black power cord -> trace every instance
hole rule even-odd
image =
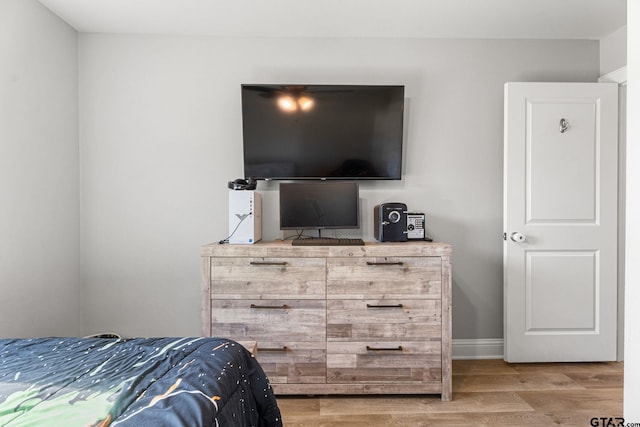
[[[241,215],[236,214],[236,215],[240,220],[240,221],[236,226],[229,236],[224,239],[221,240],[217,243],[222,244],[229,243],[229,240],[235,233],[244,220],[250,216],[251,216],[251,213],[247,214]]]

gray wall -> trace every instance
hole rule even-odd
[[[627,61],[627,26],[624,26],[605,37],[600,40],[600,74],[603,75],[616,70],[626,65]]]
[[[85,296],[83,306],[84,333],[112,330],[128,335],[193,335],[199,333],[199,245],[227,237],[227,181],[243,175],[239,84],[268,82],[390,84],[406,84],[405,162],[402,181],[361,183],[362,229],[338,234],[373,240],[372,207],[380,202],[403,201],[413,210],[426,212],[429,235],[454,245],[454,339],[502,338],[502,200],[503,84],[507,81],[595,81],[599,74],[599,46],[597,41],[507,41],[327,39],[229,39],[81,34],[79,47],[82,274]],[[265,239],[281,238],[277,217],[277,183],[260,183],[258,189],[264,194],[263,226]]]
[[[0,337],[21,337],[47,335],[77,335],[80,331],[79,228],[78,105],[77,34],[73,29],[37,2],[30,0],[1,0],[0,5]]]

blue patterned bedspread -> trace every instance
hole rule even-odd
[[[21,426],[155,426],[282,426],[280,412],[267,378],[255,358],[241,345],[229,340],[217,338],[140,338],[123,340],[98,338],[40,338],[36,339],[0,339],[0,426],[16,427]]]

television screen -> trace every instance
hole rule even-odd
[[[359,195],[357,182],[329,181],[309,182],[280,183],[280,226],[281,230],[290,229],[328,229],[359,228]]]
[[[244,164],[244,174],[246,178],[265,179],[401,179],[404,97],[404,86],[320,85],[248,85],[241,85]]]

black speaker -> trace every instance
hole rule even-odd
[[[384,203],[374,207],[374,235],[377,240],[383,242],[399,242],[408,240],[407,233],[407,208],[406,204],[400,203]]]

